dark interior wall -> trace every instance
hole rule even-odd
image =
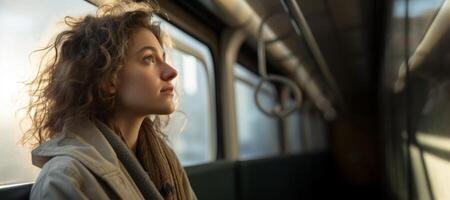
[[[331,153],[336,167],[337,179],[337,186],[344,197],[352,199],[368,199],[366,198],[380,199],[382,195],[380,177],[382,166],[380,162],[379,132],[377,115],[366,105],[362,104],[355,110],[359,110],[338,119],[330,123],[329,141]],[[353,106],[357,106],[355,103]]]
[[[338,119],[330,123],[330,148],[336,164],[340,183],[344,185],[350,185],[354,190],[367,191],[373,194],[382,196],[383,166],[383,144],[381,138],[383,130],[380,126],[379,98],[378,96],[380,75],[382,71],[383,59],[385,48],[386,30],[388,19],[387,13],[389,12],[389,0],[379,0],[375,1],[361,1],[360,4],[366,24],[362,25],[367,29],[367,40],[365,45],[370,53],[367,59],[369,60],[367,68],[370,71],[369,84],[368,90],[353,93],[347,100],[346,109],[341,112]]]
[[[338,169],[338,174],[341,182],[352,185],[371,185],[378,184],[379,170],[379,162],[377,129],[373,128],[377,126],[375,118],[366,117],[362,118],[357,118],[339,119],[332,124],[330,135],[330,148]]]

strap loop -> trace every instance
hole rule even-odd
[[[272,16],[276,14],[281,14],[276,12],[273,12],[267,16],[262,19],[258,32],[257,50],[258,56],[258,71],[261,77],[262,77],[257,86],[254,95],[254,97],[257,107],[265,114],[272,117],[284,118],[292,113],[301,106],[302,98],[302,93],[300,89],[295,82],[288,78],[282,76],[270,74],[270,76],[267,72],[265,48],[265,44],[266,42],[263,37],[263,28],[266,23]],[[271,81],[275,81],[287,85],[290,90],[293,91],[295,102],[294,106],[282,110],[281,106],[276,106],[270,111],[265,110],[262,106],[259,100],[258,95],[261,89],[263,84]],[[276,41],[276,39],[270,41]]]

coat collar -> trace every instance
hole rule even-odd
[[[103,176],[109,173],[119,170],[119,162],[115,153],[111,146],[100,131],[95,125],[95,124],[86,118],[76,118],[78,119],[73,119],[66,122],[61,132],[56,134],[52,139],[34,149],[32,152],[32,159],[33,165],[41,168],[47,161],[56,156],[69,156],[76,159],[99,176]]]

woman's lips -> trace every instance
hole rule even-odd
[[[173,86],[169,86],[164,88],[160,91],[160,92],[165,95],[169,95],[173,96],[174,94],[174,88]]]

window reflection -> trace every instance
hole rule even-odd
[[[439,9],[442,5],[445,0],[409,0],[409,12],[410,20],[409,18],[410,26],[409,34],[410,50],[410,55],[414,52],[416,48],[422,40],[428,29],[432,23]]]
[[[429,192],[427,183],[428,181],[426,175],[427,172],[425,170],[422,161],[421,153],[419,149],[414,145],[410,145],[410,149],[411,161],[414,174],[414,179],[416,190],[418,195],[418,199],[423,200],[431,199],[430,196],[430,192]]]
[[[447,160],[429,153],[424,153],[424,157],[429,175],[430,175],[430,180],[433,193],[435,199],[450,199],[450,190],[448,190],[448,180],[450,180],[450,162]]]

